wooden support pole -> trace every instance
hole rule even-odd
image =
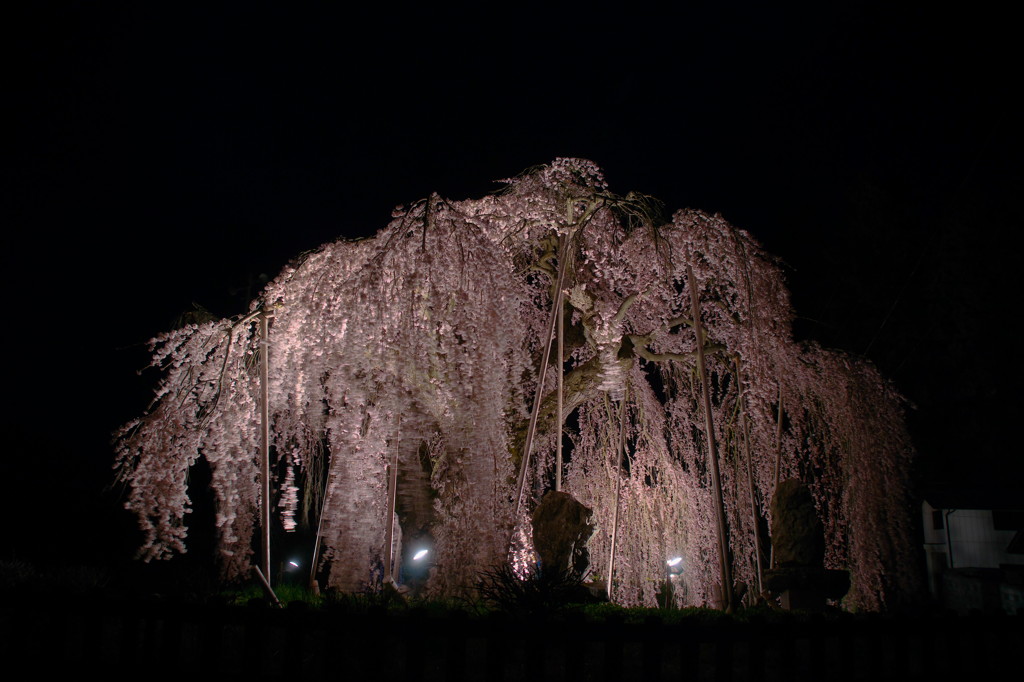
[[[253,571],[265,593],[273,606],[280,608],[282,605],[276,594],[272,588],[268,578],[263,574],[258,566],[253,566]]]
[[[562,488],[562,431],[564,420],[563,410],[564,394],[564,302],[558,305],[557,336],[557,365],[558,369],[557,398],[558,429],[556,437],[555,490],[560,492]],[[558,297],[561,302],[562,296],[560,291]]]
[[[753,485],[752,460],[749,432],[749,424],[744,411],[741,417],[744,447],[746,458],[746,462],[752,529],[754,543],[756,572],[758,595],[763,594],[762,557],[759,528],[759,514],[757,510],[754,483]]]
[[[776,455],[774,471],[774,485],[772,491],[773,498],[780,481],[780,475],[782,448],[783,403],[782,385],[780,381],[779,387],[778,400],[778,408],[776,430]],[[772,538],[772,542],[769,559],[769,568],[776,568],[775,564],[774,549],[774,538]]]
[[[736,362],[736,370],[737,382],[741,391],[740,408],[740,423],[742,434],[742,444],[745,457],[748,483],[748,489],[755,554],[755,563],[758,595],[763,594],[762,557],[762,552],[760,544],[759,521],[760,517],[756,503],[755,487],[753,481],[751,444],[750,439],[750,423],[747,418],[747,405],[742,393],[744,384],[743,372],[740,359],[737,355]]]
[[[625,457],[625,434],[627,391],[624,391],[620,404],[620,410],[618,440],[618,465],[616,471],[615,507],[613,513],[612,532],[606,583],[606,592],[608,599],[612,601],[614,563],[616,552],[617,537],[619,525],[619,512],[623,472],[623,464]]]
[[[395,447],[392,461],[388,468],[388,492],[386,516],[385,552],[384,561],[384,584],[394,583],[392,563],[393,563],[394,521],[396,501],[398,465],[398,454],[399,448]]]
[[[323,524],[323,514],[326,507],[326,496],[327,494],[326,489],[324,494],[325,498],[324,502],[321,506],[320,515],[318,520],[317,529],[310,565],[309,586],[310,590],[315,594],[319,594],[319,586],[316,577]]]
[[[262,573],[269,589],[270,581],[270,462],[269,454],[270,440],[269,397],[269,320],[274,316],[272,310],[264,309],[260,316],[260,381],[261,397],[260,401],[261,417],[261,447],[260,451],[261,467],[261,533],[262,537],[261,556]]]
[[[704,416],[709,468],[711,473],[719,543],[720,574],[723,606],[727,612],[733,611],[733,594],[731,572],[729,561],[727,532],[722,491],[720,480],[718,458],[714,432],[710,394],[704,354],[704,334],[701,322],[700,309],[696,280],[693,274],[692,267],[687,264],[687,275],[691,301],[691,309],[696,337],[696,350],[698,370],[702,391],[702,401]]]
[[[532,447],[542,400],[546,372],[550,357],[552,336],[558,319],[558,310],[562,307],[564,298],[563,289],[570,240],[570,236],[566,234],[563,238],[559,255],[559,266],[556,281],[556,294],[547,329],[542,359],[538,374],[538,383],[523,450],[517,485],[516,501],[514,519],[518,520],[525,486]],[[510,548],[514,538],[515,528],[509,544]]]

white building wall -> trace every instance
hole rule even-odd
[[[1024,564],[1024,555],[1012,555],[1005,551],[1015,534],[1013,530],[1003,531],[994,529],[992,511],[975,509],[937,510],[926,503],[922,507],[925,545],[930,559],[934,555],[947,553],[951,544],[952,555],[951,562],[953,568],[972,568],[976,567],[997,568],[1002,564]],[[945,529],[934,529],[933,511],[941,512]]]

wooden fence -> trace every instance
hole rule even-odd
[[[812,618],[782,622],[664,624],[656,615],[639,624],[613,620],[597,624],[578,617],[513,619],[499,615],[477,618],[462,614],[435,616],[414,609],[400,615],[372,612],[359,615],[324,610],[184,606],[160,603],[49,605],[9,603],[0,607],[0,653],[7,664],[26,662],[38,677],[47,672],[125,671],[141,674],[296,675],[295,679],[452,681],[461,680],[643,680],[816,680],[943,679],[988,680],[1004,674],[1017,679],[1024,653],[1024,616],[949,616],[929,618],[866,617]]]

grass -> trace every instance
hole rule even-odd
[[[665,625],[686,624],[713,627],[733,624],[756,623],[766,625],[800,622],[819,616],[760,607],[747,608],[730,615],[712,608],[694,607],[671,609],[621,606],[611,603],[548,603],[540,606],[532,600],[526,605],[506,604],[500,605],[482,599],[438,600],[403,598],[393,593],[373,593],[353,594],[332,592],[316,596],[303,587],[287,585],[275,590],[282,605],[291,608],[297,603],[303,607],[349,615],[363,615],[404,617],[415,615],[422,617],[442,619],[458,615],[475,619],[502,616],[518,620],[549,619],[598,623],[614,622],[630,625],[648,624],[653,619]],[[267,601],[262,590],[253,586],[237,590],[222,592],[219,597],[227,604],[240,606]],[[852,614],[826,614],[827,619],[852,617]]]
[[[294,602],[301,602],[314,607],[320,607],[324,605],[325,597],[313,594],[306,586],[287,584],[281,584],[273,588],[278,600],[283,604],[288,604]],[[256,601],[266,601],[266,594],[260,585],[252,584],[236,588],[225,590],[217,593],[218,600],[228,605],[235,606],[244,606]]]
[[[501,572],[482,575],[478,593],[471,598],[440,600],[404,597],[393,591],[353,594],[330,591],[316,595],[302,584],[282,583],[273,587],[278,598],[285,607],[314,609],[347,614],[412,615],[443,618],[458,614],[474,618],[485,618],[497,613],[512,618],[551,618],[582,619],[588,622],[613,622],[641,624],[655,618],[666,624],[686,623],[706,625],[753,622],[768,624],[807,620],[808,614],[780,611],[764,607],[743,609],[732,615],[706,608],[672,609],[625,607],[610,603],[583,603],[576,598],[581,594],[566,580],[521,580]],[[254,583],[220,590],[203,580],[189,580],[189,574],[177,574],[179,591],[149,590],[153,586],[145,583],[146,589],[125,589],[118,579],[104,569],[85,566],[52,566],[42,570],[26,561],[0,560],[0,594],[9,598],[57,601],[86,597],[115,598],[158,598],[187,603],[219,603],[238,608],[268,601],[261,587]],[[826,619],[848,617],[852,614],[825,614]]]
[[[63,565],[49,566],[44,571],[27,561],[15,559],[0,561],[0,592],[11,595],[34,596],[60,595],[79,596],[91,594],[105,590],[111,583],[111,577],[105,569],[89,566]]]

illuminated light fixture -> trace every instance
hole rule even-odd
[[[299,563],[293,560],[292,560],[288,562],[290,566],[297,568],[299,567]]]
[[[428,549],[421,549],[414,554],[413,559],[414,561],[418,561],[427,555],[429,551]]]
[[[671,567],[674,567],[678,565],[682,562],[682,557],[675,557],[666,561],[667,565]]]

